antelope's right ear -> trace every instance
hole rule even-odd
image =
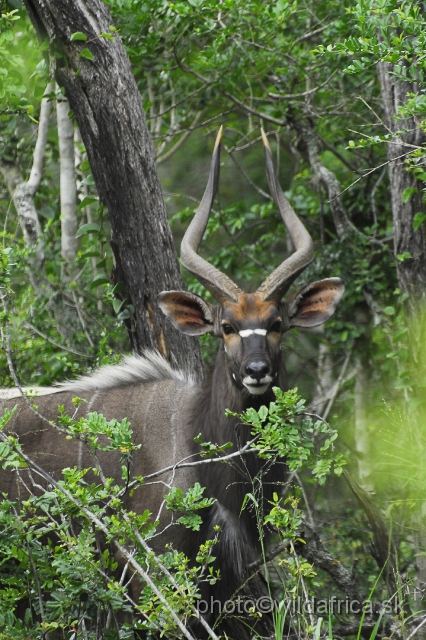
[[[159,306],[166,316],[179,331],[187,335],[193,336],[197,336],[213,332],[214,326],[213,307],[197,295],[189,292],[177,291],[163,291],[158,296]]]

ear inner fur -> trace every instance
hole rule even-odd
[[[163,312],[178,330],[189,335],[200,335],[213,331],[213,318],[212,307],[201,298],[195,294],[189,292],[177,291],[168,291],[159,293],[159,305]]]
[[[344,292],[344,282],[339,278],[330,278],[324,280],[312,283],[303,288],[288,301],[287,304],[290,326],[301,327],[313,327],[322,324],[332,316]]]

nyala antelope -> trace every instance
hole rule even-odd
[[[131,474],[144,476],[185,459],[200,451],[193,438],[201,432],[202,440],[222,444],[232,442],[235,451],[250,439],[249,429],[233,417],[225,417],[226,408],[238,413],[251,406],[257,408],[273,400],[272,386],[287,388],[281,348],[282,335],[293,327],[313,327],[323,323],[332,316],[344,290],[343,282],[335,277],[308,284],[288,298],[283,299],[291,284],[313,259],[313,242],[308,232],[291,207],[279,185],[266,135],[262,130],[269,187],[296,251],[278,266],[254,293],[245,293],[229,278],[197,254],[208,220],[219,179],[221,130],[215,144],[208,183],[200,205],[181,243],[181,262],[209,291],[217,302],[214,306],[195,294],[182,291],[167,291],[159,294],[159,304],[165,315],[180,332],[193,336],[209,333],[221,339],[213,373],[200,385],[194,382],[191,373],[174,370],[158,353],[124,357],[120,365],[103,367],[92,375],[52,388],[39,389],[37,400],[39,412],[50,420],[57,418],[59,403],[72,413],[71,399],[77,395],[87,400],[79,411],[103,413],[108,420],[126,418],[131,422],[135,443],[142,443],[141,448],[132,454]],[[197,482],[206,488],[205,495],[216,499],[213,506],[202,512],[203,524],[199,533],[191,533],[180,525],[169,527],[153,541],[155,550],[160,552],[168,542],[193,559],[200,544],[214,538],[219,526],[219,538],[214,548],[215,568],[220,571],[221,579],[202,595],[207,602],[231,598],[248,578],[247,566],[260,554],[259,534],[254,514],[248,509],[241,510],[245,494],[252,489],[250,480],[262,470],[263,461],[252,454],[234,459],[233,464],[211,464],[177,470],[174,484],[185,489]],[[66,441],[63,435],[37,418],[23,401],[9,392],[0,395],[0,410],[18,404],[18,409],[8,426],[9,431],[18,434],[24,452],[56,478],[60,478],[62,468],[75,465],[81,468],[92,467],[92,461],[82,442]],[[125,507],[138,512],[148,509],[156,516],[163,501],[164,485],[157,483],[143,485],[125,499]],[[25,485],[31,486],[31,479],[23,469],[19,474],[0,470],[0,490],[15,499],[26,495]],[[263,475],[263,500],[266,508],[278,483],[284,479],[284,464],[273,464]],[[101,460],[105,476],[119,477],[120,465],[115,454],[104,454]],[[245,625],[225,620],[224,627],[230,637],[244,640],[252,636]],[[194,627],[194,637],[201,637],[203,629]],[[169,483],[169,473],[158,479]]]

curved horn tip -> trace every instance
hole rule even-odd
[[[223,125],[221,125],[218,132],[215,143],[214,150],[213,154],[214,153],[220,144],[223,136]]]
[[[261,128],[261,130],[262,140],[265,148],[272,154],[272,153],[267,136],[263,128]]]

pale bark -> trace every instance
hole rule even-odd
[[[38,134],[34,152],[32,168],[28,182],[23,181],[20,170],[16,165],[0,160],[0,171],[13,200],[17,212],[25,243],[29,247],[34,249],[34,255],[28,260],[28,276],[32,287],[38,295],[49,297],[48,307],[54,314],[59,334],[67,338],[72,332],[72,327],[75,323],[76,314],[72,308],[63,304],[62,297],[53,291],[48,279],[44,275],[44,246],[41,227],[34,201],[34,197],[40,183],[45,152],[51,107],[50,99],[43,98],[40,114]],[[54,85],[50,82],[46,90],[47,95],[52,93]]]
[[[41,179],[47,139],[51,109],[51,100],[49,96],[52,94],[54,87],[54,82],[49,82],[45,91],[45,97],[42,99],[40,111],[38,133],[35,147],[33,155],[33,163],[29,179],[27,183],[29,188],[33,191],[33,194],[35,194],[39,186]]]
[[[59,94],[57,101],[57,119],[59,146],[60,164],[60,195],[61,217],[61,253],[63,260],[70,262],[74,261],[76,257],[78,245],[76,235],[78,227],[76,210],[77,204],[74,146],[74,129],[72,120],[68,116],[70,109],[68,100]]]
[[[40,183],[45,152],[51,107],[51,103],[48,98],[42,98],[37,138],[33,158],[33,162],[29,180],[25,182],[19,169],[16,165],[0,159],[0,171],[7,188],[13,200],[26,245],[34,250],[34,256],[30,258],[29,275],[32,286],[36,291],[40,290],[43,284],[40,278],[40,272],[44,263],[44,244],[41,237],[42,233],[37,211],[34,204],[34,196]],[[53,91],[53,83],[49,83],[46,88],[46,96]]]
[[[62,288],[74,302],[74,306],[65,300],[61,310],[62,322],[67,329],[68,335],[72,335],[81,328],[87,339],[89,346],[93,348],[94,344],[87,329],[75,290],[67,291],[69,284],[75,276],[75,263],[78,246],[76,235],[78,227],[77,214],[77,194],[74,147],[74,125],[69,116],[70,107],[67,99],[58,92],[56,104],[60,168],[61,257],[63,261],[61,271],[61,280]]]
[[[44,248],[41,239],[41,228],[34,202],[34,195],[33,191],[24,180],[19,168],[15,165],[0,159],[0,170],[7,188],[13,200],[26,245],[31,248],[35,247],[35,251],[34,256],[31,260],[31,268],[39,272],[43,265],[44,259]]]

